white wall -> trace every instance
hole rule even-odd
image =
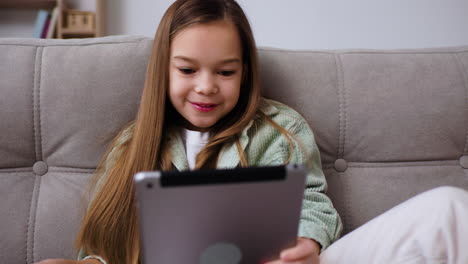
[[[258,45],[294,49],[326,49],[349,48],[408,48],[468,45],[468,0],[344,0],[340,1],[334,0],[238,0],[250,19]],[[157,25],[164,11],[173,1],[169,0],[112,0],[115,4],[107,10],[111,12],[108,18],[108,32],[112,34],[133,34],[153,36]]]
[[[237,0],[244,9],[251,22],[258,45],[292,49],[383,48],[412,48],[446,46],[468,45],[468,0],[315,0]],[[106,29],[108,34],[115,35],[127,34],[153,36],[162,14],[174,0],[106,0]],[[22,34],[29,36],[26,32],[19,33],[18,25],[14,26],[8,15],[2,14],[5,10],[0,10],[0,37]]]
[[[468,45],[468,0],[462,0],[343,0],[238,0],[250,19],[258,45],[294,49],[378,48],[412,48],[445,46]],[[169,0],[114,0],[114,5],[108,9],[110,13],[108,19],[108,32],[112,34],[133,34],[153,36],[157,25],[164,11],[173,1]]]

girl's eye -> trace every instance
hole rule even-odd
[[[179,68],[179,71],[184,74],[188,74],[187,75],[195,73],[195,70],[188,68]]]
[[[225,77],[233,75],[235,72],[236,71],[226,70],[224,71],[219,71],[218,73],[223,76],[227,76]]]

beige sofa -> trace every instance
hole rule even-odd
[[[349,232],[372,218],[415,194],[437,186],[450,185],[468,189],[468,46],[462,47],[432,49],[375,51],[371,50],[296,51],[259,48],[264,96],[284,102],[294,107],[305,116],[315,133],[322,156],[323,168],[329,183],[328,193],[344,220],[345,232]],[[133,118],[138,107],[151,39],[138,37],[110,37],[98,39],[75,40],[0,39],[0,262],[9,264],[34,262],[49,257],[74,258],[72,244],[87,200],[81,198],[87,182],[106,146],[119,129]]]

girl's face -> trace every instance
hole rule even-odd
[[[238,101],[243,72],[242,54],[240,37],[235,26],[230,22],[221,20],[209,23],[190,26],[176,34],[171,44],[170,51],[169,80],[169,98],[174,107],[187,122],[188,128],[194,130],[206,131],[233,109]]]

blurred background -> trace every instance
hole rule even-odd
[[[239,4],[243,7],[251,23],[258,46],[264,46],[291,49],[345,49],[360,48],[383,49],[418,48],[468,45],[468,0],[355,0],[351,1],[319,0],[238,0]],[[69,31],[69,35],[63,34],[59,37],[89,37],[113,35],[140,35],[152,37],[164,12],[174,0],[0,0],[0,37],[33,37],[39,10],[49,10],[49,16],[52,16],[53,10],[59,1],[64,1],[64,10],[78,10],[94,12],[96,26],[101,27],[100,32],[86,35],[81,31]],[[67,23],[73,23],[72,19],[63,21],[62,29],[66,29]],[[44,2],[38,5],[30,2]],[[58,37],[56,31],[52,37]]]

